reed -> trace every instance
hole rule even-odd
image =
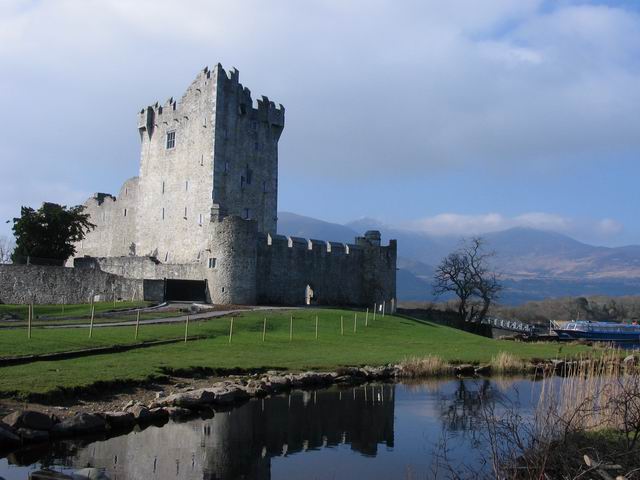
[[[412,378],[429,377],[449,375],[453,374],[453,367],[444,361],[441,357],[433,355],[429,355],[425,357],[411,357],[407,358],[400,363],[400,368],[401,376],[408,378]]]
[[[507,352],[499,352],[496,356],[492,357],[490,364],[493,373],[503,374],[523,372],[526,368],[526,363],[512,354]]]

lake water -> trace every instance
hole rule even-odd
[[[265,399],[255,399],[229,411],[217,412],[213,418],[150,427],[109,439],[61,442],[29,451],[18,452],[0,460],[0,476],[6,480],[28,479],[29,473],[45,466],[57,471],[69,473],[88,466],[100,468],[113,480],[140,479],[408,479],[433,478],[436,472],[444,478],[442,464],[446,463],[457,470],[490,468],[484,463],[487,456],[483,425],[480,416],[480,395],[500,409],[506,404],[517,407],[522,412],[530,412],[538,399],[541,384],[523,379],[425,381],[414,384],[376,384],[350,388],[332,388],[313,391],[298,391]],[[442,440],[446,439],[447,461],[438,460],[443,455]]]

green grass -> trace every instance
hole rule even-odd
[[[64,306],[64,314],[62,304],[34,305],[34,317],[45,316],[55,318],[89,316],[91,312],[91,304],[70,304]],[[116,303],[114,308],[114,302],[95,302],[95,314],[111,311],[150,306],[150,302],[138,301],[122,301]],[[28,315],[28,305],[0,304],[0,317],[4,314],[11,314],[15,315],[20,319],[26,320]]]
[[[26,396],[31,393],[49,393],[59,388],[85,387],[94,383],[128,380],[140,381],[164,373],[167,369],[216,368],[245,368],[328,369],[343,365],[381,364],[400,361],[411,356],[437,355],[448,361],[487,362],[500,352],[508,352],[520,358],[569,356],[588,351],[589,347],[518,343],[488,339],[428,322],[388,316],[364,326],[364,314],[360,313],[357,333],[353,333],[353,312],[336,310],[298,310],[291,312],[268,313],[267,341],[262,342],[263,312],[250,312],[235,318],[232,344],[228,342],[230,317],[191,323],[190,335],[207,335],[211,338],[189,342],[141,349],[121,353],[97,355],[75,359],[34,363],[0,368],[0,394]],[[133,328],[128,327],[94,329],[94,338],[89,342],[86,329],[42,331],[34,329],[34,338],[29,342],[25,335],[6,337],[7,331],[0,331],[0,353],[5,354],[5,349],[24,354],[58,350],[62,344],[76,348],[132,341]],[[184,336],[184,325],[141,326],[141,340]],[[289,341],[290,313],[294,315],[293,341]],[[319,340],[315,339],[315,315],[319,315]],[[340,334],[340,315],[345,317],[344,336]]]
[[[73,325],[88,325],[90,322],[90,315],[79,318],[68,318],[64,317],[47,319],[36,319],[32,321],[32,327],[42,326]],[[137,315],[135,312],[127,313],[122,313],[95,317],[94,322],[102,324],[107,323],[112,323],[128,321],[136,321]],[[179,311],[154,311],[156,312],[140,313],[140,319],[144,320],[175,317],[183,316],[187,313]],[[10,327],[14,329],[21,329],[26,332],[27,325],[27,320],[21,320],[19,321],[0,321],[0,327]]]

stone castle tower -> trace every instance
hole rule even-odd
[[[131,278],[189,280],[206,280],[207,299],[219,303],[302,303],[308,296],[302,290],[320,293],[318,285],[339,285],[342,281],[330,281],[333,274],[346,276],[345,291],[336,296],[326,291],[322,298],[323,303],[365,303],[364,284],[369,284],[372,298],[395,299],[395,241],[388,247],[380,247],[379,234],[364,236],[353,246],[333,246],[326,242],[286,239],[287,250],[280,252],[277,247],[283,242],[277,235],[278,142],[284,128],[284,108],[263,96],[254,104],[249,89],[240,85],[238,70],[225,71],[219,63],[211,71],[207,68],[200,72],[179,101],[170,98],[164,105],[157,104],[141,109],[138,119],[141,147],[139,176],[126,180],[117,197],[99,193],[84,203],[96,227],[77,247],[78,265],[87,265],[85,256],[94,258],[103,270]],[[294,296],[266,292],[263,283],[275,281],[284,288],[288,282],[273,275],[298,276]],[[381,252],[388,248],[388,265],[378,273]],[[300,249],[298,261],[292,263],[290,256]],[[318,277],[325,271],[329,281]],[[279,267],[288,264],[286,273]]]

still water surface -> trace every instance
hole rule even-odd
[[[219,412],[212,418],[155,426],[108,439],[62,442],[35,450],[17,453],[0,460],[0,477],[9,480],[27,480],[30,473],[44,466],[66,473],[89,466],[100,468],[113,480],[136,479],[365,479],[414,479],[433,478],[436,472],[442,473],[441,442],[445,438],[449,456],[447,463],[457,469],[467,468],[482,469],[486,455],[479,399],[481,394],[499,409],[507,404],[525,413],[531,411],[539,398],[540,384],[525,379],[432,381],[413,384],[379,384],[350,388],[332,388],[314,391],[298,391],[265,399],[256,399],[230,411]]]

